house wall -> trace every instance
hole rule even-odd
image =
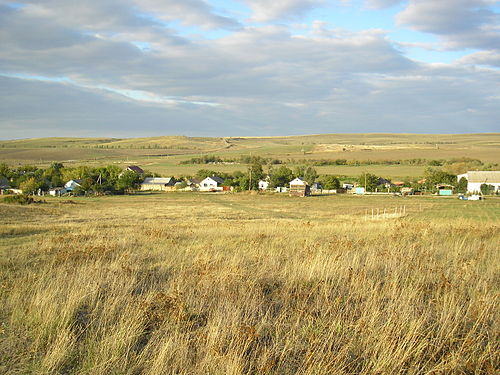
[[[302,197],[310,195],[310,189],[308,185],[290,185],[289,195],[292,196],[298,196]]]
[[[175,187],[171,186],[166,186],[163,184],[142,184],[141,183],[140,190],[144,191],[148,190],[149,191],[173,191]]]
[[[480,188],[483,183],[476,183],[468,182],[467,189],[468,192],[472,193],[481,191]],[[491,185],[495,187],[495,191],[499,191],[500,189],[500,183],[488,183],[486,184]]]
[[[199,190],[202,191],[223,191],[223,187],[221,186],[219,187],[216,181],[210,180],[212,179],[207,178],[200,182]]]

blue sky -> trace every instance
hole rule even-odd
[[[52,136],[110,136],[123,137],[179,134],[211,136],[232,136],[287,135],[311,133],[387,132],[455,133],[500,131],[500,2],[492,0],[245,0],[89,0],[79,3],[62,0],[0,1],[0,139]]]

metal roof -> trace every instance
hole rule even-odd
[[[472,183],[500,183],[500,171],[468,171],[467,174],[467,180]]]
[[[153,177],[149,177],[144,179],[143,184],[167,184],[171,182],[172,178],[165,178]]]

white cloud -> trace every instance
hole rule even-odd
[[[274,1],[266,0],[242,0],[253,10],[252,20],[262,22],[271,21],[277,19],[292,19],[304,14],[314,8],[325,4],[327,0],[272,0]]]
[[[488,65],[498,67],[500,67],[500,51],[480,51],[465,56],[459,59],[457,62],[465,64],[478,65]]]
[[[454,49],[463,48],[497,49],[500,45],[499,14],[494,12],[491,6],[499,1],[485,0],[410,0],[406,8],[397,16],[397,20],[400,25],[406,25],[416,30],[434,34],[440,36],[444,43],[445,47]]]
[[[380,9],[387,8],[393,6],[407,0],[365,0],[367,5],[369,8]]]

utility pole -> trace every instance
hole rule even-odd
[[[252,167],[250,167],[250,174],[249,187],[249,191],[251,190],[252,184]]]

